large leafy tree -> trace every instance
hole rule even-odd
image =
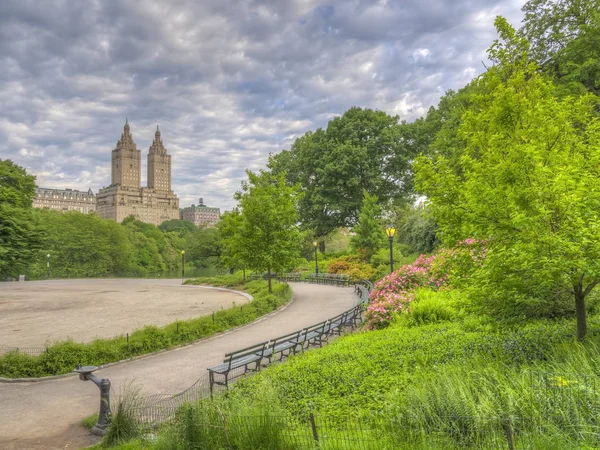
[[[377,197],[365,191],[363,193],[363,204],[359,216],[358,224],[353,228],[354,235],[351,240],[352,248],[360,254],[365,260],[369,260],[377,251],[385,246],[386,237],[381,217],[381,209],[379,206]]]
[[[35,195],[35,177],[26,173],[25,169],[15,164],[9,160],[0,160],[0,205],[8,205],[19,208],[30,208]]]
[[[475,97],[472,109],[465,114],[459,132],[466,143],[466,150],[459,160],[460,171],[454,171],[446,158],[438,158],[435,162],[422,156],[416,166],[417,185],[429,198],[432,212],[440,227],[443,240],[449,245],[472,236],[485,242],[489,249],[484,264],[474,277],[475,292],[488,301],[490,309],[511,299],[516,312],[520,306],[556,299],[563,292],[569,293],[574,301],[577,321],[577,338],[583,339],[587,330],[585,299],[600,280],[600,222],[598,218],[600,197],[600,121],[593,115],[594,98],[590,95],[560,101],[553,95],[554,87],[529,59],[527,42],[519,37],[503,18],[496,21],[501,39],[490,48],[490,57],[497,64],[476,81],[480,90]]]
[[[0,160],[0,277],[4,278],[9,276],[14,277],[25,272],[44,245],[44,235],[39,222],[35,218],[32,213],[32,201],[35,196],[35,177],[30,175],[21,167],[8,160]]]
[[[239,239],[232,252],[241,256],[249,269],[260,271],[266,271],[268,275],[269,291],[272,292],[271,281],[271,273],[287,269],[295,264],[299,257],[301,242],[301,236],[298,226],[298,218],[297,205],[300,194],[297,186],[288,186],[285,181],[284,174],[275,175],[267,171],[257,173],[247,170],[248,180],[242,184],[242,190],[235,195],[241,214],[234,239]]]
[[[399,124],[398,119],[383,112],[353,107],[340,116],[330,121],[326,129],[318,129],[314,132],[309,132],[295,141],[290,150],[283,151],[273,158],[269,166],[276,173],[285,173],[289,185],[299,184],[304,194],[299,204],[300,219],[304,227],[313,230],[317,237],[325,236],[338,227],[351,227],[357,224],[364,190],[378,197],[382,203],[408,201],[412,195],[412,179],[410,161],[416,154],[417,149],[422,148],[421,134],[407,124]]]
[[[221,239],[220,243],[221,249],[220,261],[222,266],[232,269],[244,269],[248,266],[248,262],[246,250],[242,245],[240,238],[243,219],[238,208],[227,212],[222,215],[217,227],[220,233]]]
[[[524,5],[523,10],[525,14],[524,25],[520,31],[531,44],[531,56],[545,71],[553,77],[561,95],[579,95],[588,91],[596,96],[600,95],[600,28],[600,0],[530,0]]]

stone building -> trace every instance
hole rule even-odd
[[[213,227],[220,220],[220,209],[218,208],[208,207],[204,205],[202,197],[201,199],[200,197],[198,206],[193,205],[190,207],[183,208],[181,211],[181,219],[191,221],[197,226],[202,226]]]
[[[96,198],[91,188],[86,192],[70,189],[36,188],[36,196],[33,202],[33,207],[51,209],[61,211],[78,211],[84,213],[89,213],[96,210]]]
[[[127,120],[121,137],[112,153],[111,185],[100,190],[97,196],[97,212],[101,217],[113,219],[120,222],[127,217],[132,215],[138,220],[156,225],[160,225],[164,221],[179,218],[179,200],[171,189],[171,158],[163,144],[158,126],[156,131],[154,140],[149,149],[147,171],[148,187],[141,187],[141,152],[137,147],[130,132],[130,127]]]

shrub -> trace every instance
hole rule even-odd
[[[460,315],[459,306],[459,300],[460,294],[457,290],[443,291],[434,291],[428,288],[419,288],[414,293],[414,301],[411,306],[408,316],[408,324],[413,325],[419,325],[453,320]]]
[[[394,309],[390,304],[399,304],[391,298],[395,296],[403,296],[401,292],[407,292],[422,287],[426,287],[436,290],[446,288],[452,285],[461,285],[475,266],[481,263],[485,257],[485,246],[472,238],[460,243],[457,247],[450,249],[441,249],[433,255],[421,255],[411,264],[406,264],[396,271],[386,276],[376,283],[370,295],[370,304],[369,309],[390,311],[389,319],[383,321],[381,316],[369,316],[377,319],[375,323],[368,323],[369,329],[381,328],[387,326],[390,320],[393,320],[396,313],[407,312],[406,308]]]
[[[336,259],[330,262],[327,267],[327,273],[336,274],[345,274],[350,276],[351,282],[356,282],[362,279],[372,279],[374,272],[374,270],[372,266],[364,262],[358,255],[348,255]]]

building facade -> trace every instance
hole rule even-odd
[[[96,210],[96,197],[91,189],[86,192],[70,189],[36,188],[36,196],[33,202],[33,207],[39,208],[43,208],[61,211],[78,211],[82,213],[89,213]]]
[[[96,198],[98,214],[102,217],[112,219],[120,222],[128,216],[132,216],[141,221],[158,225],[167,220],[179,219],[179,200],[171,189],[171,158],[163,144],[158,126],[155,133],[155,137],[148,154],[147,177],[148,187],[141,187],[141,152],[137,147],[133,139],[127,120],[121,137],[112,153],[111,185],[100,190]]]
[[[181,219],[191,221],[198,227],[202,226],[211,227],[215,226],[220,219],[220,209],[218,208],[208,207],[204,205],[202,197],[201,199],[200,197],[198,206],[193,205],[190,207],[183,208],[181,211]]]

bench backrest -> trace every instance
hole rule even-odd
[[[269,343],[269,340],[261,343],[225,354],[224,362],[229,364],[229,369],[231,369],[231,365],[235,360],[243,358],[250,355],[258,355],[262,357],[264,354],[265,350]]]
[[[282,343],[284,343],[290,341],[297,340],[302,332],[302,330],[300,330],[276,338],[270,341],[269,346],[273,348]]]

